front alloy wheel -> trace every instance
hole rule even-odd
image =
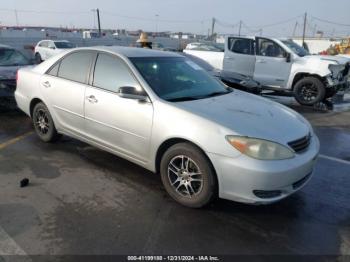
[[[198,208],[202,207],[208,204],[217,196],[217,181],[215,172],[208,157],[197,147],[189,143],[180,143],[172,146],[165,152],[161,160],[160,169],[160,173],[163,184],[166,190],[172,198],[181,204],[189,207]]]
[[[192,196],[199,195],[203,187],[203,181],[202,174],[197,164],[189,157],[183,155],[179,155],[174,157],[168,164],[168,178],[171,185],[176,192],[180,195],[184,197],[192,198]]]

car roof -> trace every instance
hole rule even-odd
[[[149,49],[133,47],[113,46],[95,46],[97,47],[93,47],[79,48],[78,49],[82,50],[87,49],[91,50],[104,51],[118,54],[129,58],[136,57],[184,57],[173,52],[168,52]]]

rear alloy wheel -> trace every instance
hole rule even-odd
[[[60,136],[57,132],[52,118],[46,106],[42,103],[39,103],[34,107],[32,119],[36,133],[42,141],[47,142],[53,142],[57,140]]]
[[[217,185],[214,171],[210,164],[208,159],[201,151],[191,144],[185,143],[179,143],[168,149],[162,158],[160,171],[163,184],[166,190],[172,198],[183,205],[190,207],[197,208],[203,207],[209,203],[215,198]]]
[[[325,97],[325,87],[323,83],[318,79],[314,77],[305,77],[297,82],[294,87],[294,96],[297,101],[302,105],[305,105],[310,106],[322,101]]]

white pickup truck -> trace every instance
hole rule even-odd
[[[225,48],[224,52],[203,51],[192,46],[184,50],[184,52],[202,59],[206,61],[216,68],[227,73],[232,72],[250,76],[256,81],[260,82],[264,89],[272,90],[285,93],[292,94],[300,104],[307,105],[312,105],[332,96],[341,88],[345,88],[348,84],[348,80],[350,64],[350,59],[343,57],[311,55],[303,48],[291,40],[287,39],[278,39],[262,37],[244,37],[230,36],[225,38]]]

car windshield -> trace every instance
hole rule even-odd
[[[75,46],[75,45],[69,42],[55,42],[55,46],[58,48],[63,49],[70,48],[74,48]]]
[[[0,66],[15,66],[26,65],[30,64],[29,60],[21,53],[19,51],[12,49],[0,49]]]
[[[226,94],[232,92],[232,88],[231,90],[217,80],[209,75],[203,68],[186,58],[176,57],[144,57],[140,58],[129,58],[153,90],[159,97],[168,101],[184,101],[200,99]]]
[[[295,41],[289,40],[283,40],[282,43],[286,45],[288,47],[296,54],[301,57],[303,57],[311,54],[305,49],[294,42]]]

